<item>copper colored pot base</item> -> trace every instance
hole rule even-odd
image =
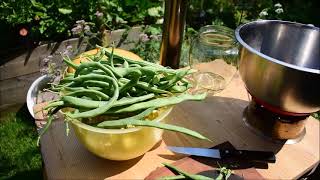
[[[255,132],[275,142],[290,144],[296,143],[302,140],[306,132],[304,124],[306,120],[309,116],[292,116],[280,115],[276,113],[270,111],[265,108],[261,105],[252,100],[248,106],[245,109],[243,113],[243,119],[246,125]]]

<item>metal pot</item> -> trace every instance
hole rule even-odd
[[[240,64],[239,71],[248,91],[255,99],[268,108],[275,109],[290,115],[300,115],[312,113],[320,110],[320,61],[319,57],[320,49],[320,33],[319,28],[313,26],[290,22],[274,20],[262,20],[245,24],[238,27],[235,32],[236,38],[241,45],[240,56]]]

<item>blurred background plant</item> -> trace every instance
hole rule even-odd
[[[139,25],[147,25],[162,24],[163,20],[163,0],[74,0],[2,0],[0,3],[0,31],[6,43],[2,43],[0,49],[7,48],[24,42],[26,39],[34,42],[41,41],[60,41],[74,36],[72,30],[76,21],[83,20],[90,23],[91,32],[101,32],[105,30],[111,30]],[[202,25],[213,24],[224,25],[234,29],[238,25],[245,22],[257,19],[280,19],[299,22],[319,26],[320,21],[317,15],[319,8],[314,0],[305,1],[301,0],[248,0],[189,0],[189,7],[187,21],[187,26],[198,30]]]

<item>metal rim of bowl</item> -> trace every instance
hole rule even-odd
[[[43,82],[44,80],[46,84],[47,83],[49,79],[50,78],[46,75],[42,75],[44,76],[41,76],[34,81],[29,88],[27,94],[26,99],[27,107],[29,112],[33,118],[35,117],[34,115],[33,108],[36,103],[34,100],[35,97],[33,96],[34,92],[35,91],[39,91],[39,88],[42,88],[38,86],[43,86]]]
[[[259,20],[257,21],[253,21],[242,25],[236,28],[235,32],[235,36],[238,42],[243,46],[253,53],[266,59],[277,64],[278,64],[295,69],[301,71],[313,73],[318,74],[320,74],[320,70],[319,69],[315,69],[302,67],[284,62],[271,57],[264,54],[256,50],[243,41],[240,35],[240,30],[244,27],[253,24],[263,24],[267,22],[277,22],[285,24],[291,24],[306,27],[313,28],[318,31],[320,31],[320,29],[317,27],[310,25],[299,23],[287,21],[275,20]]]

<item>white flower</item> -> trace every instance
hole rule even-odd
[[[47,63],[51,60],[47,57],[43,59],[43,63],[47,64]]]
[[[282,5],[279,3],[278,3],[273,6],[277,8],[282,8]]]
[[[79,24],[84,24],[86,22],[83,20],[77,20],[76,23]]]
[[[150,35],[150,38],[154,40],[160,40],[161,36],[160,38],[160,35]]]
[[[282,8],[279,8],[274,11],[278,14],[280,14],[284,12]]]
[[[267,11],[264,10],[260,12],[259,15],[260,17],[265,16],[269,15],[268,14]]]
[[[146,34],[143,33],[139,35],[141,41],[144,42],[145,42],[149,40],[149,38],[147,34]]]
[[[86,25],[84,28],[85,33],[86,32],[89,32],[90,30],[90,26]]]
[[[82,30],[82,29],[81,25],[78,25],[73,28],[71,30],[74,36],[75,35],[80,34]]]
[[[103,15],[103,13],[98,11],[96,11],[95,15],[98,17],[102,17]]]
[[[156,24],[163,24],[164,20],[163,18],[159,18],[161,19],[157,19]]]

